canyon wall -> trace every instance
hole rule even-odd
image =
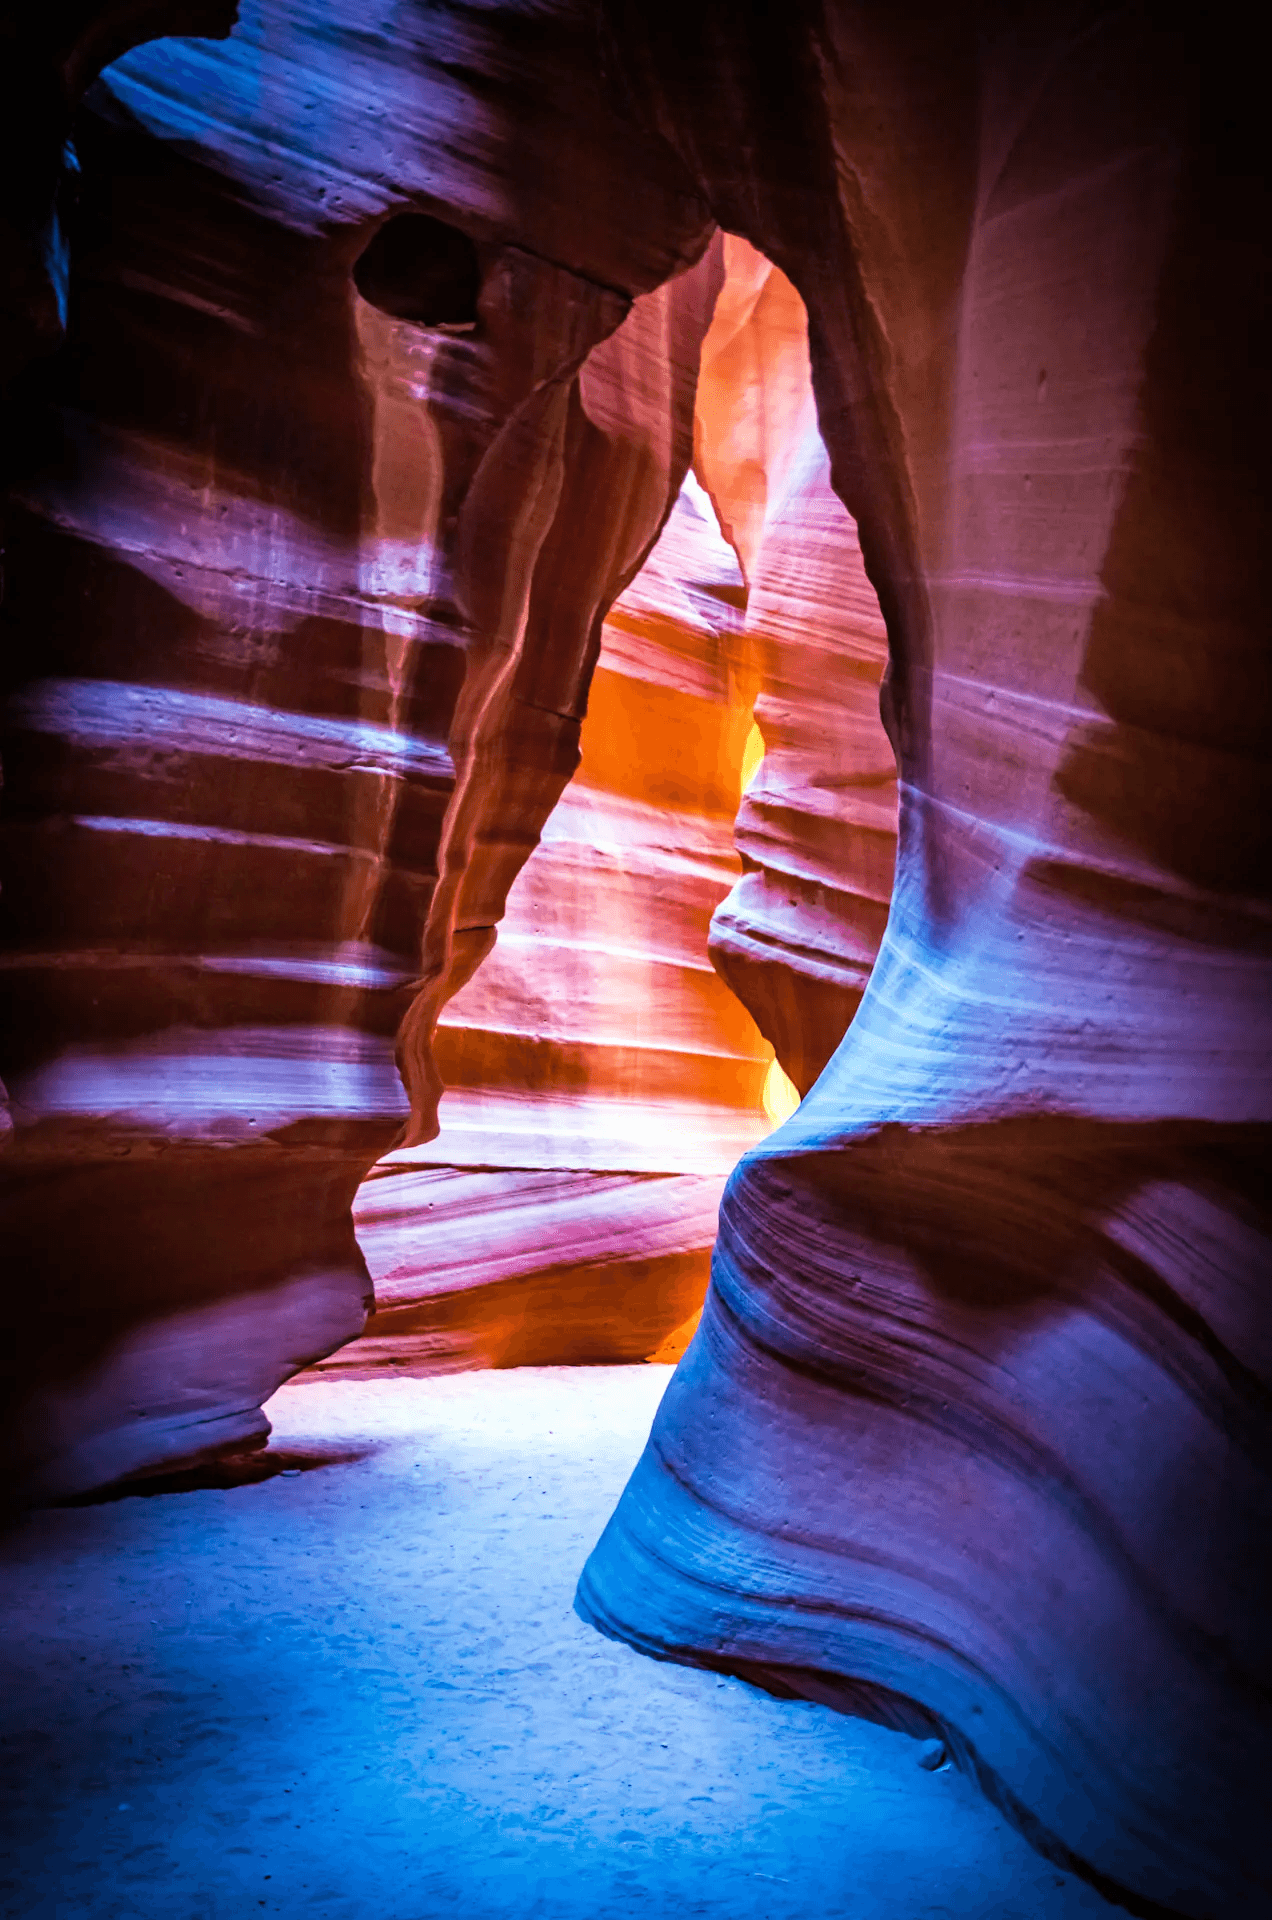
[[[564,7],[489,18],[455,5],[416,23],[320,5],[246,5],[229,41],[163,40],[129,54],[92,88],[74,128],[80,175],[65,348],[25,380],[9,411],[4,676],[5,1079],[12,1127],[0,1167],[7,1463],[29,1491],[65,1492],[265,1435],[260,1403],[286,1375],[359,1333],[372,1291],[349,1214],[358,1180],[396,1137],[427,1138],[439,1087],[429,1046],[438,1005],[489,943],[486,891],[505,889],[571,772],[602,612],[638,569],[679,489],[692,451],[693,378],[719,272],[705,207],[658,141],[611,123],[596,90],[594,28]],[[630,351],[586,384],[575,376],[644,292],[654,294]],[[644,385],[643,324],[659,351]]]
[[[70,280],[69,220],[74,214],[80,163],[70,138],[75,112],[87,88],[106,66],[144,42],[170,35],[226,37],[237,17],[236,0],[47,0],[38,8],[16,3],[0,6],[0,393],[33,359],[58,347],[65,336]],[[7,479],[7,460],[0,452],[0,469]]]
[[[583,1615],[636,1645],[935,1732],[1041,1845],[1157,1909],[1217,1917],[1266,1911],[1269,1460],[1269,767],[1265,572],[1267,211],[1246,45],[1169,26],[1146,10],[912,8],[796,7],[777,14],[606,2],[610,49],[625,95],[683,156],[719,219],[781,266],[806,301],[821,432],[889,626],[884,708],[900,771],[900,834],[893,901],[881,953],[848,1035],[795,1116],[745,1158],[727,1187],[705,1316],[657,1416],[647,1451],[579,1586]]]
[[[859,1002],[882,938],[892,887],[897,813],[895,760],[879,716],[879,686],[886,662],[886,632],[852,520],[832,488],[828,456],[818,427],[803,302],[787,277],[738,235],[724,238],[726,277],[703,348],[695,418],[695,464],[741,557],[748,586],[745,632],[760,685],[753,714],[765,752],[740,808],[735,839],[746,871],[713,917],[709,952],[717,969],[752,1012],[794,1086],[806,1094],[834,1052]]]
[[[650,558],[607,618],[581,736],[581,764],[508,893],[506,907],[489,886],[483,896],[501,917],[494,951],[442,1012],[432,1048],[445,1087],[434,1140],[387,1156],[360,1191],[353,1213],[377,1299],[365,1333],[315,1369],[325,1374],[679,1358],[702,1305],[723,1182],[742,1152],[768,1130],[761,1099],[772,1053],[706,957],[710,917],[738,874],[731,841],[756,685],[746,666],[742,575],[705,496],[690,477]],[[623,328],[584,365],[583,390],[625,341]]]
[[[431,1050],[445,1088],[436,1138],[387,1157],[361,1190],[353,1213],[377,1300],[364,1335],[317,1364],[317,1374],[678,1358],[702,1308],[723,1180],[794,1089],[768,1070],[769,1050],[717,974],[749,1005],[794,1081],[806,1088],[842,1037],[883,934],[895,841],[895,767],[877,707],[887,641],[850,518],[833,492],[816,418],[804,307],[790,282],[741,238],[724,237],[722,278],[702,350],[694,412],[694,465],[712,493],[690,477],[654,551],[606,620],[576,774],[502,905],[510,871],[538,822],[506,808],[501,858],[468,864],[464,939],[485,955],[500,912],[498,944],[440,1015]],[[583,365],[581,390],[644,391],[660,376],[660,295],[649,295]],[[744,876],[730,847],[735,814]]]
[[[809,1094],[729,1179],[704,1315],[578,1596],[585,1617],[636,1645],[935,1733],[1041,1846],[1150,1909],[1224,1918],[1265,1910],[1270,1167],[1265,194],[1252,46],[1227,18],[1179,29],[1145,8],[816,5],[744,10],[713,0],[404,9],[253,0],[227,42],[156,42],[111,67],[74,125],[81,189],[65,278],[51,218],[71,82],[11,227],[40,257],[8,278],[15,357],[66,324],[67,344],[12,397],[7,425],[3,892],[9,1137],[0,1164],[8,1462],[46,1494],[259,1436],[271,1386],[360,1331],[370,1288],[349,1215],[358,1179],[392,1142],[427,1143],[447,1047],[479,1112],[500,1047],[477,974],[503,900],[570,776],[605,609],[632,581],[680,490],[692,448],[695,374],[719,279],[713,222],[772,260],[804,300],[819,433],[888,629],[883,715],[900,773],[896,881],[878,960],[844,1041],[812,1085],[825,1035],[850,1013],[887,886],[886,762],[848,780],[836,748],[807,780],[784,753],[809,690],[859,728],[873,618],[807,528],[837,511],[816,471],[790,517],[705,420],[697,457],[745,563],[756,647],[796,603],[809,655],[758,709],[772,761],[742,818],[743,881],[715,922],[718,960]],[[596,350],[657,312],[673,347],[588,387]],[[853,659],[835,664],[827,597],[838,596]],[[471,980],[473,1027],[437,1023]],[[871,849],[868,882],[842,849]]]

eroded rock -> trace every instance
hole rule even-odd
[[[581,764],[503,903],[488,870],[471,867],[500,923],[492,953],[443,1010],[432,1046],[445,1087],[434,1140],[389,1156],[360,1191],[354,1218],[375,1281],[376,1305],[364,1336],[322,1363],[324,1373],[429,1372],[478,1365],[550,1364],[680,1357],[703,1303],[721,1188],[737,1157],[768,1130],[761,1103],[771,1052],[706,957],[710,917],[738,872],[730,841],[755,684],[742,623],[743,578],[704,493],[689,479],[652,555],[607,619],[581,737]],[[633,312],[645,340],[626,338],[628,322],[599,353],[615,368],[610,398],[656,391],[667,328]],[[496,847],[505,877],[518,850],[505,814],[507,841]],[[594,356],[582,376],[585,400],[599,370]]]
[[[850,1031],[790,1122],[747,1155],[727,1188],[708,1306],[629,1490],[584,1575],[579,1604],[597,1624],[655,1653],[722,1666],[938,1737],[1053,1854],[1194,1920],[1266,1908],[1268,1397],[1268,716],[1264,581],[1266,219],[1252,53],[1229,28],[1183,30],[1136,10],[692,6],[606,0],[601,20],[570,5],[395,15],[270,0],[222,44],[160,43],[111,69],[77,132],[86,196],[67,350],[27,397],[8,540],[5,894],[12,1006],[2,1062],[14,1121],[5,1157],[6,1359],[19,1410],[10,1451],[35,1485],[67,1489],[259,1432],[261,1393],[360,1325],[367,1285],[348,1217],[355,1184],[407,1113],[422,1144],[439,1084],[430,1049],[443,1007],[474,972],[507,891],[569,776],[599,626],[680,488],[673,458],[647,460],[624,407],[590,413],[583,367],[647,293],[686,285],[717,221],[782,269],[805,303],[819,428],[889,634],[883,714],[899,767],[900,833],[888,930]],[[468,237],[476,258],[415,228],[375,244],[387,222],[420,217]],[[836,901],[823,946],[843,972],[848,906]]]
[[[839,6],[820,16],[607,6],[627,93],[679,148],[719,217],[782,267],[806,301],[820,425],[889,627],[885,715],[898,755],[901,809],[895,892],[879,959],[848,1035],[793,1119],[747,1156],[728,1185],[704,1321],[663,1402],[644,1458],[579,1588],[586,1617],[651,1651],[720,1664],[884,1716],[924,1708],[951,1749],[1044,1844],[1175,1912],[1254,1915],[1265,1907],[1268,1457],[1268,685],[1252,475],[1265,472],[1266,387],[1248,352],[1267,294],[1248,239],[1267,212],[1250,143],[1257,115],[1228,58],[1139,15],[993,17],[933,7],[897,26],[876,10]]]
[[[566,8],[493,17],[437,8],[414,25],[328,6],[248,6],[229,41],[158,41],[112,66],[75,127],[83,179],[68,347],[25,393],[7,538],[4,875],[9,1010],[2,1062],[13,1124],[2,1170],[9,1459],[29,1487],[62,1492],[264,1433],[260,1402],[285,1375],[359,1331],[371,1291],[348,1211],[359,1178],[414,1115],[412,1137],[428,1137],[438,1085],[428,1052],[440,981],[453,983],[475,842],[514,789],[515,871],[568,776],[603,607],[637,568],[680,483],[623,425],[596,427],[580,407],[577,371],[640,295],[694,262],[711,232],[705,209],[667,149],[636,128],[606,134],[591,26]]]
[[[886,634],[876,595],[865,573],[855,525],[832,488],[828,456],[817,424],[804,305],[788,278],[740,237],[725,238],[727,278],[704,344],[696,417],[696,465],[740,554],[748,585],[745,630],[759,686],[753,714],[764,757],[741,802],[735,839],[747,870],[712,917],[712,961],[754,1015],[796,1088],[806,1094],[839,1044],[860,1000],[882,938],[892,889],[896,831],[895,761],[879,716],[879,686],[886,660]]]

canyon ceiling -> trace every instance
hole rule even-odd
[[[1224,13],[1177,27],[1149,7],[485,0],[121,4],[4,13],[3,455],[4,1142],[0,1157],[7,1474],[26,1497],[52,1498],[261,1438],[271,1390],[312,1364],[644,1357],[688,1337],[727,1166],[707,1302],[628,1489],[579,1582],[583,1617],[635,1646],[939,1735],[1035,1841],[1147,1911],[1252,1916],[1267,1902],[1270,1113],[1267,210],[1253,47]],[[351,1213],[360,1182],[359,1218],[398,1275],[364,1336],[372,1286]],[[772,1052],[805,1098],[772,1133],[759,1104]],[[765,758],[742,793],[752,723]]]

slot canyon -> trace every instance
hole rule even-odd
[[[0,1912],[20,1916],[657,1916],[1252,1920],[1268,1911],[1272,1008],[1267,538],[1267,206],[1252,27],[1132,4],[755,0],[56,0],[0,9],[0,789],[3,1651]]]

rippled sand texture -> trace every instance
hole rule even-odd
[[[803,1702],[775,1700],[733,1680],[652,1663],[588,1630],[570,1610],[576,1571],[639,1449],[669,1369],[638,1367],[514,1372],[285,1388],[267,1407],[275,1426],[265,1480],[165,1495],[41,1513],[0,1547],[6,1626],[0,1658],[0,1913],[15,1920],[238,1920],[261,1913],[297,1920],[373,1920],[457,1914],[476,1920],[677,1920],[683,1913],[711,1920],[929,1920],[977,1913],[1007,1920],[1101,1920],[1113,1911],[1088,1888],[1039,1859],[953,1767],[926,1772],[916,1742]]]

